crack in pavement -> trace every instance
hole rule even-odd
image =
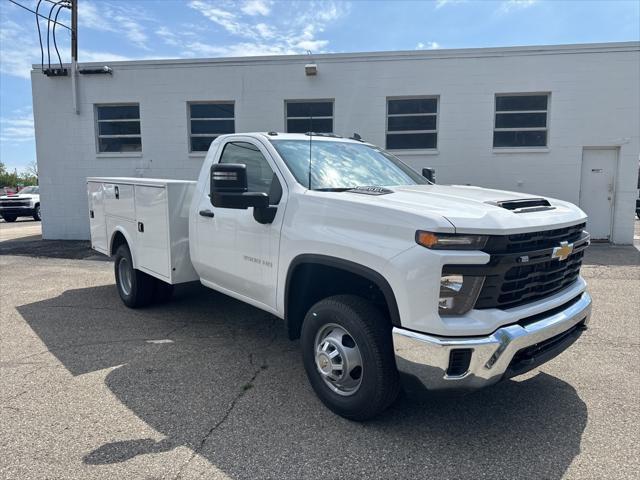
[[[216,422],[201,439],[199,445],[195,448],[187,461],[182,465],[174,479],[175,480],[182,478],[183,473],[193,460],[202,450],[209,439],[217,429],[225,423],[235,408],[236,405],[251,388],[260,373],[268,368],[268,365],[264,364],[257,369],[256,369],[248,383],[244,384],[242,389],[234,398],[223,415],[221,419]],[[253,364],[252,355],[250,353],[250,363]]]
[[[179,480],[182,476],[187,468],[193,460],[202,450],[209,439],[217,429],[223,425],[228,419],[238,403],[253,386],[260,373],[268,368],[268,365],[264,359],[258,368],[254,372],[249,381],[242,386],[242,390],[234,397],[223,415],[207,432],[202,438],[197,446],[193,451],[190,457],[181,467],[173,480]],[[268,341],[261,351],[268,349],[274,343],[278,336],[275,326],[278,319],[273,318],[269,327],[273,332]],[[255,365],[253,352],[248,354],[249,365]]]

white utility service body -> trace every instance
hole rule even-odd
[[[133,252],[133,267],[170,284],[175,284],[198,280],[199,278],[191,263],[189,253],[189,208],[197,183],[193,181],[115,177],[88,177],[87,182],[90,212],[91,248],[108,255],[117,232],[123,235]]]
[[[194,280],[283,318],[291,339],[302,336],[304,365],[315,390],[326,405],[343,416],[356,419],[369,418],[389,404],[398,371],[408,389],[475,389],[524,372],[560,353],[578,338],[590,318],[591,300],[579,271],[584,249],[589,245],[585,213],[568,202],[519,193],[464,186],[435,185],[425,180],[386,152],[352,138],[271,133],[221,135],[211,144],[197,182],[134,178],[88,178],[92,248],[112,256],[125,239],[135,269],[171,285]],[[374,342],[390,371],[383,375],[368,363],[368,342]],[[385,324],[369,339],[366,329],[354,335],[369,322]],[[385,384],[386,399],[367,400]],[[116,263],[116,278],[122,298],[121,281]],[[351,338],[344,346],[338,338]],[[324,314],[333,321],[320,322]],[[384,320],[374,320],[380,312]]]

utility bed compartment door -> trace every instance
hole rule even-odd
[[[135,198],[137,229],[137,260],[138,268],[150,270],[170,281],[170,263],[169,230],[167,206],[167,189],[163,187],[135,185]]]
[[[106,214],[134,220],[135,218],[134,193],[134,186],[129,184],[120,184],[104,183],[104,192],[105,212]]]
[[[92,248],[108,255],[107,227],[105,219],[104,198],[104,191],[102,183],[92,182],[87,183],[90,217],[90,229]]]

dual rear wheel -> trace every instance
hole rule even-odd
[[[115,256],[114,268],[117,288],[120,297],[125,305],[131,308],[140,308],[148,305],[152,303],[160,303],[166,301],[171,297],[173,290],[173,286],[134,268],[129,247],[125,244],[118,247]]]

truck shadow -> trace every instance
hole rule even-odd
[[[19,312],[55,356],[74,376],[113,367],[104,380],[117,399],[148,425],[166,437],[161,440],[124,436],[99,447],[81,445],[84,463],[97,466],[124,462],[137,456],[165,452],[184,445],[233,478],[317,478],[321,473],[328,478],[561,478],[580,449],[581,437],[587,423],[587,408],[571,385],[544,372],[523,381],[509,381],[467,396],[438,395],[422,401],[402,398],[380,418],[360,425],[333,415],[319,402],[308,385],[301,363],[298,343],[288,341],[279,319],[227,297],[194,285],[178,288],[174,302],[136,312],[123,307],[112,285],[66,291],[58,297],[17,307]]]

